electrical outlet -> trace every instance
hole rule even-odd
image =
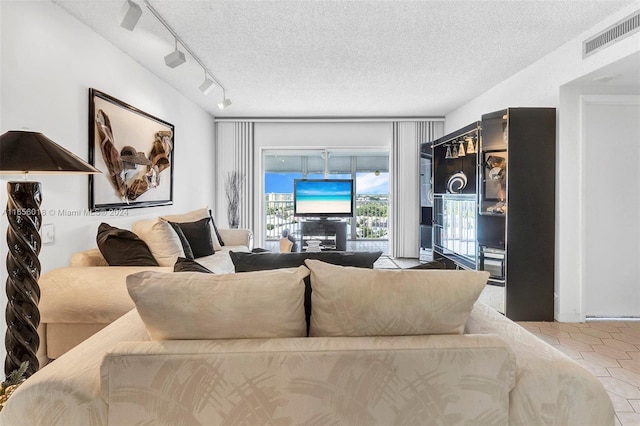
[[[42,225],[41,234],[41,240],[42,244],[53,244],[55,241],[55,229],[53,224],[44,224]]]

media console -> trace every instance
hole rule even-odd
[[[300,246],[302,251],[307,245],[305,240],[320,240],[322,249],[329,250],[346,251],[347,229],[347,221],[322,219],[320,220],[306,220],[301,222],[301,242]]]

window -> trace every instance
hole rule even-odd
[[[356,196],[355,216],[347,220],[350,226],[349,239],[388,239],[389,179],[389,152],[322,150],[273,150],[264,152],[263,158],[264,170],[264,184],[265,240],[276,240],[280,238],[283,230],[287,230],[295,236],[299,234],[299,222],[293,215],[293,179],[305,178],[312,179],[335,178],[355,180]]]

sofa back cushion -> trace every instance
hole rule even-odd
[[[303,265],[306,259],[317,259],[331,264],[364,268],[373,268],[374,263],[381,255],[382,251],[372,252],[343,252],[335,251],[313,252],[289,253],[252,253],[236,252],[230,251],[230,256],[235,268],[235,272],[245,272],[296,267]],[[305,280],[305,293],[304,298],[305,316],[307,324],[307,331],[309,330],[311,310],[311,301],[312,287],[308,276]]]
[[[212,239],[213,249],[217,251],[221,250],[224,244],[221,240],[220,236],[210,211],[207,206],[205,207],[182,214],[166,215],[160,217],[170,222],[178,223],[195,222],[206,218],[210,219],[209,225],[212,229]]]
[[[433,270],[372,270],[331,265],[317,260],[306,260],[306,264],[311,272],[312,293],[310,335],[327,337],[342,336],[422,335],[437,334],[462,334],[467,320],[474,305],[489,277],[488,272]]]
[[[185,257],[184,249],[178,236],[169,223],[160,218],[144,220],[136,222],[132,225],[132,231],[136,234],[146,243],[154,257],[160,266],[173,266],[178,257]]]
[[[211,219],[208,217],[192,222],[169,222],[179,236],[178,228],[186,240],[186,244],[181,238],[181,242],[183,246],[187,245],[192,254],[192,258],[198,258],[211,255],[215,252],[212,239],[212,232],[210,224]]]
[[[140,239],[137,235],[130,231],[111,226],[105,223],[101,223],[98,228],[96,239],[98,248],[107,262],[109,266],[159,266],[146,243]]]
[[[175,273],[143,272],[127,276],[127,288],[146,327],[153,340],[198,340],[244,338],[300,337],[306,336],[306,327],[303,302],[304,288],[303,280],[309,273],[308,268],[302,267],[242,274],[204,274],[195,272]]]

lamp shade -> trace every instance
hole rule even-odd
[[[70,174],[96,174],[102,172],[45,136],[41,133],[29,131],[8,131],[0,136],[0,174],[15,174],[34,173],[49,174],[53,173]]]

